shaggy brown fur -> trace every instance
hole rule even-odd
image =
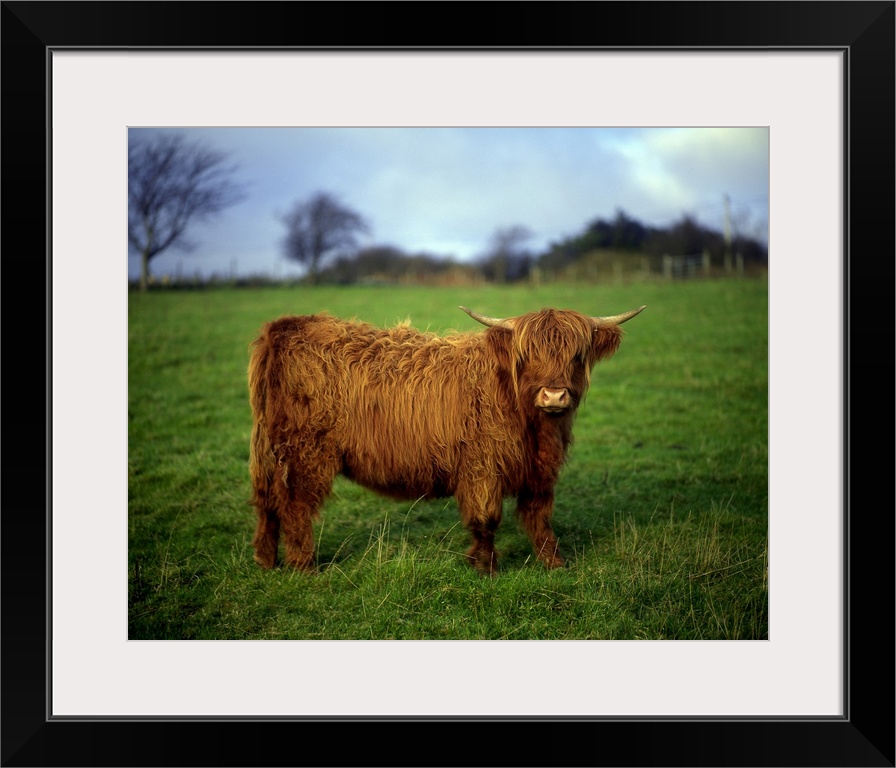
[[[578,312],[547,309],[516,318],[513,330],[502,327],[441,337],[402,325],[385,331],[365,323],[344,321],[325,314],[283,317],[265,325],[252,348],[248,377],[253,423],[249,466],[258,521],[254,538],[255,560],[266,569],[275,565],[281,535],[285,542],[285,563],[301,569],[313,568],[313,524],[338,472],[381,494],[400,499],[454,496],[473,541],[466,558],[483,574],[497,571],[494,536],[500,522],[503,497],[517,497],[517,514],[538,556],[549,569],[563,565],[551,524],[555,484],[567,453],[575,410],[587,390],[594,363],[615,353],[623,333],[617,324],[603,329]],[[562,404],[551,412],[540,406]]]

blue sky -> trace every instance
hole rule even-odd
[[[194,225],[187,235],[197,248],[189,252],[171,251],[160,254],[150,263],[153,275],[261,275],[283,277],[301,274],[303,270],[284,259],[279,245],[286,230],[277,216],[319,190],[329,192],[366,218],[372,227],[361,245],[389,245],[410,253],[424,253],[466,261],[484,254],[495,229],[522,224],[534,234],[526,245],[536,253],[560,239],[579,234],[595,218],[612,219],[619,208],[646,225],[665,226],[688,214],[707,227],[723,231],[726,194],[734,230],[768,242],[769,134],[767,128],[227,128],[129,129],[132,140],[171,129],[226,153],[237,168],[234,179],[245,186],[246,197],[208,222]],[[139,258],[132,254],[128,260],[129,277],[139,275]]]

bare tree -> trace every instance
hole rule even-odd
[[[522,225],[516,225],[497,229],[491,238],[490,245],[484,264],[485,272],[491,272],[495,283],[505,283],[509,279],[514,279],[524,276],[528,263],[527,255],[521,246],[532,237],[532,232],[526,227]]]
[[[283,241],[283,250],[286,258],[307,265],[309,282],[316,283],[322,260],[342,249],[354,249],[357,245],[357,235],[370,231],[369,225],[361,215],[342,204],[329,193],[319,191],[306,201],[297,201],[288,213],[280,217],[287,229],[287,234]]]
[[[170,247],[188,251],[195,246],[185,238],[189,224],[213,215],[242,198],[242,190],[229,179],[235,168],[225,166],[227,155],[196,142],[190,142],[181,134],[166,134],[149,141],[137,140],[130,144],[128,157],[129,205],[128,235],[129,243],[141,256],[140,290],[145,291],[148,284],[150,260]]]

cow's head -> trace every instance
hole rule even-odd
[[[616,351],[622,338],[621,324],[640,313],[646,306],[641,307],[619,315],[604,317],[591,317],[569,310],[544,309],[537,312],[509,318],[494,318],[478,314],[464,307],[459,307],[476,320],[504,337],[504,347],[509,351],[512,383],[519,402],[526,409],[552,416],[574,413],[589,386],[591,370],[597,361],[608,357]]]

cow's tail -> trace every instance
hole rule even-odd
[[[252,414],[252,428],[250,444],[249,469],[252,486],[252,496],[250,502],[260,511],[269,508],[276,462],[271,439],[267,415],[268,407],[268,370],[272,351],[266,327],[252,345],[248,370],[249,397]]]

